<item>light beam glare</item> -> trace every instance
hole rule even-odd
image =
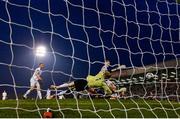
[[[46,54],[46,47],[44,46],[38,46],[36,49],[36,53],[35,53],[37,57],[44,57]]]

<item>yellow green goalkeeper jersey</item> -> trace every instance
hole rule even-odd
[[[91,87],[103,88],[106,95],[107,94],[111,94],[112,92],[109,88],[105,82],[103,72],[98,73],[96,76],[89,75],[87,76],[88,86]]]

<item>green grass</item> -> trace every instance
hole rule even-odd
[[[122,100],[114,100],[96,99],[91,102],[91,100],[85,99],[79,99],[77,103],[75,99],[58,100],[58,103],[55,99],[53,100],[38,100],[37,102],[34,100],[20,100],[19,99],[18,104],[16,100],[12,100],[0,101],[0,117],[7,118],[16,118],[18,114],[20,118],[39,118],[47,108],[49,108],[53,109],[53,113],[55,118],[88,118],[95,118],[99,117],[106,118],[113,118],[113,116],[117,118],[126,118],[124,117],[133,118],[157,118],[155,117],[164,118],[178,118],[180,114],[180,104],[177,102],[169,102],[164,100],[160,101],[150,100],[137,99],[133,100],[132,99]]]

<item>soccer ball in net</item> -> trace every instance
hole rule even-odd
[[[146,76],[147,79],[150,79],[154,77],[154,74],[152,73],[147,73]]]

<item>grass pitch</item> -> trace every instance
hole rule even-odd
[[[15,101],[17,100],[12,100],[0,101],[0,117],[7,118],[40,118],[43,113],[47,108],[51,108],[54,116],[54,118],[96,118],[100,117],[105,118],[114,118],[112,117],[121,118],[158,118],[180,118],[180,103],[164,100],[159,101],[157,100],[152,100],[134,99],[130,99],[122,100],[124,99],[116,100],[94,99],[93,100],[85,99],[80,99],[77,101],[74,99],[57,100],[52,100],[21,100]]]

